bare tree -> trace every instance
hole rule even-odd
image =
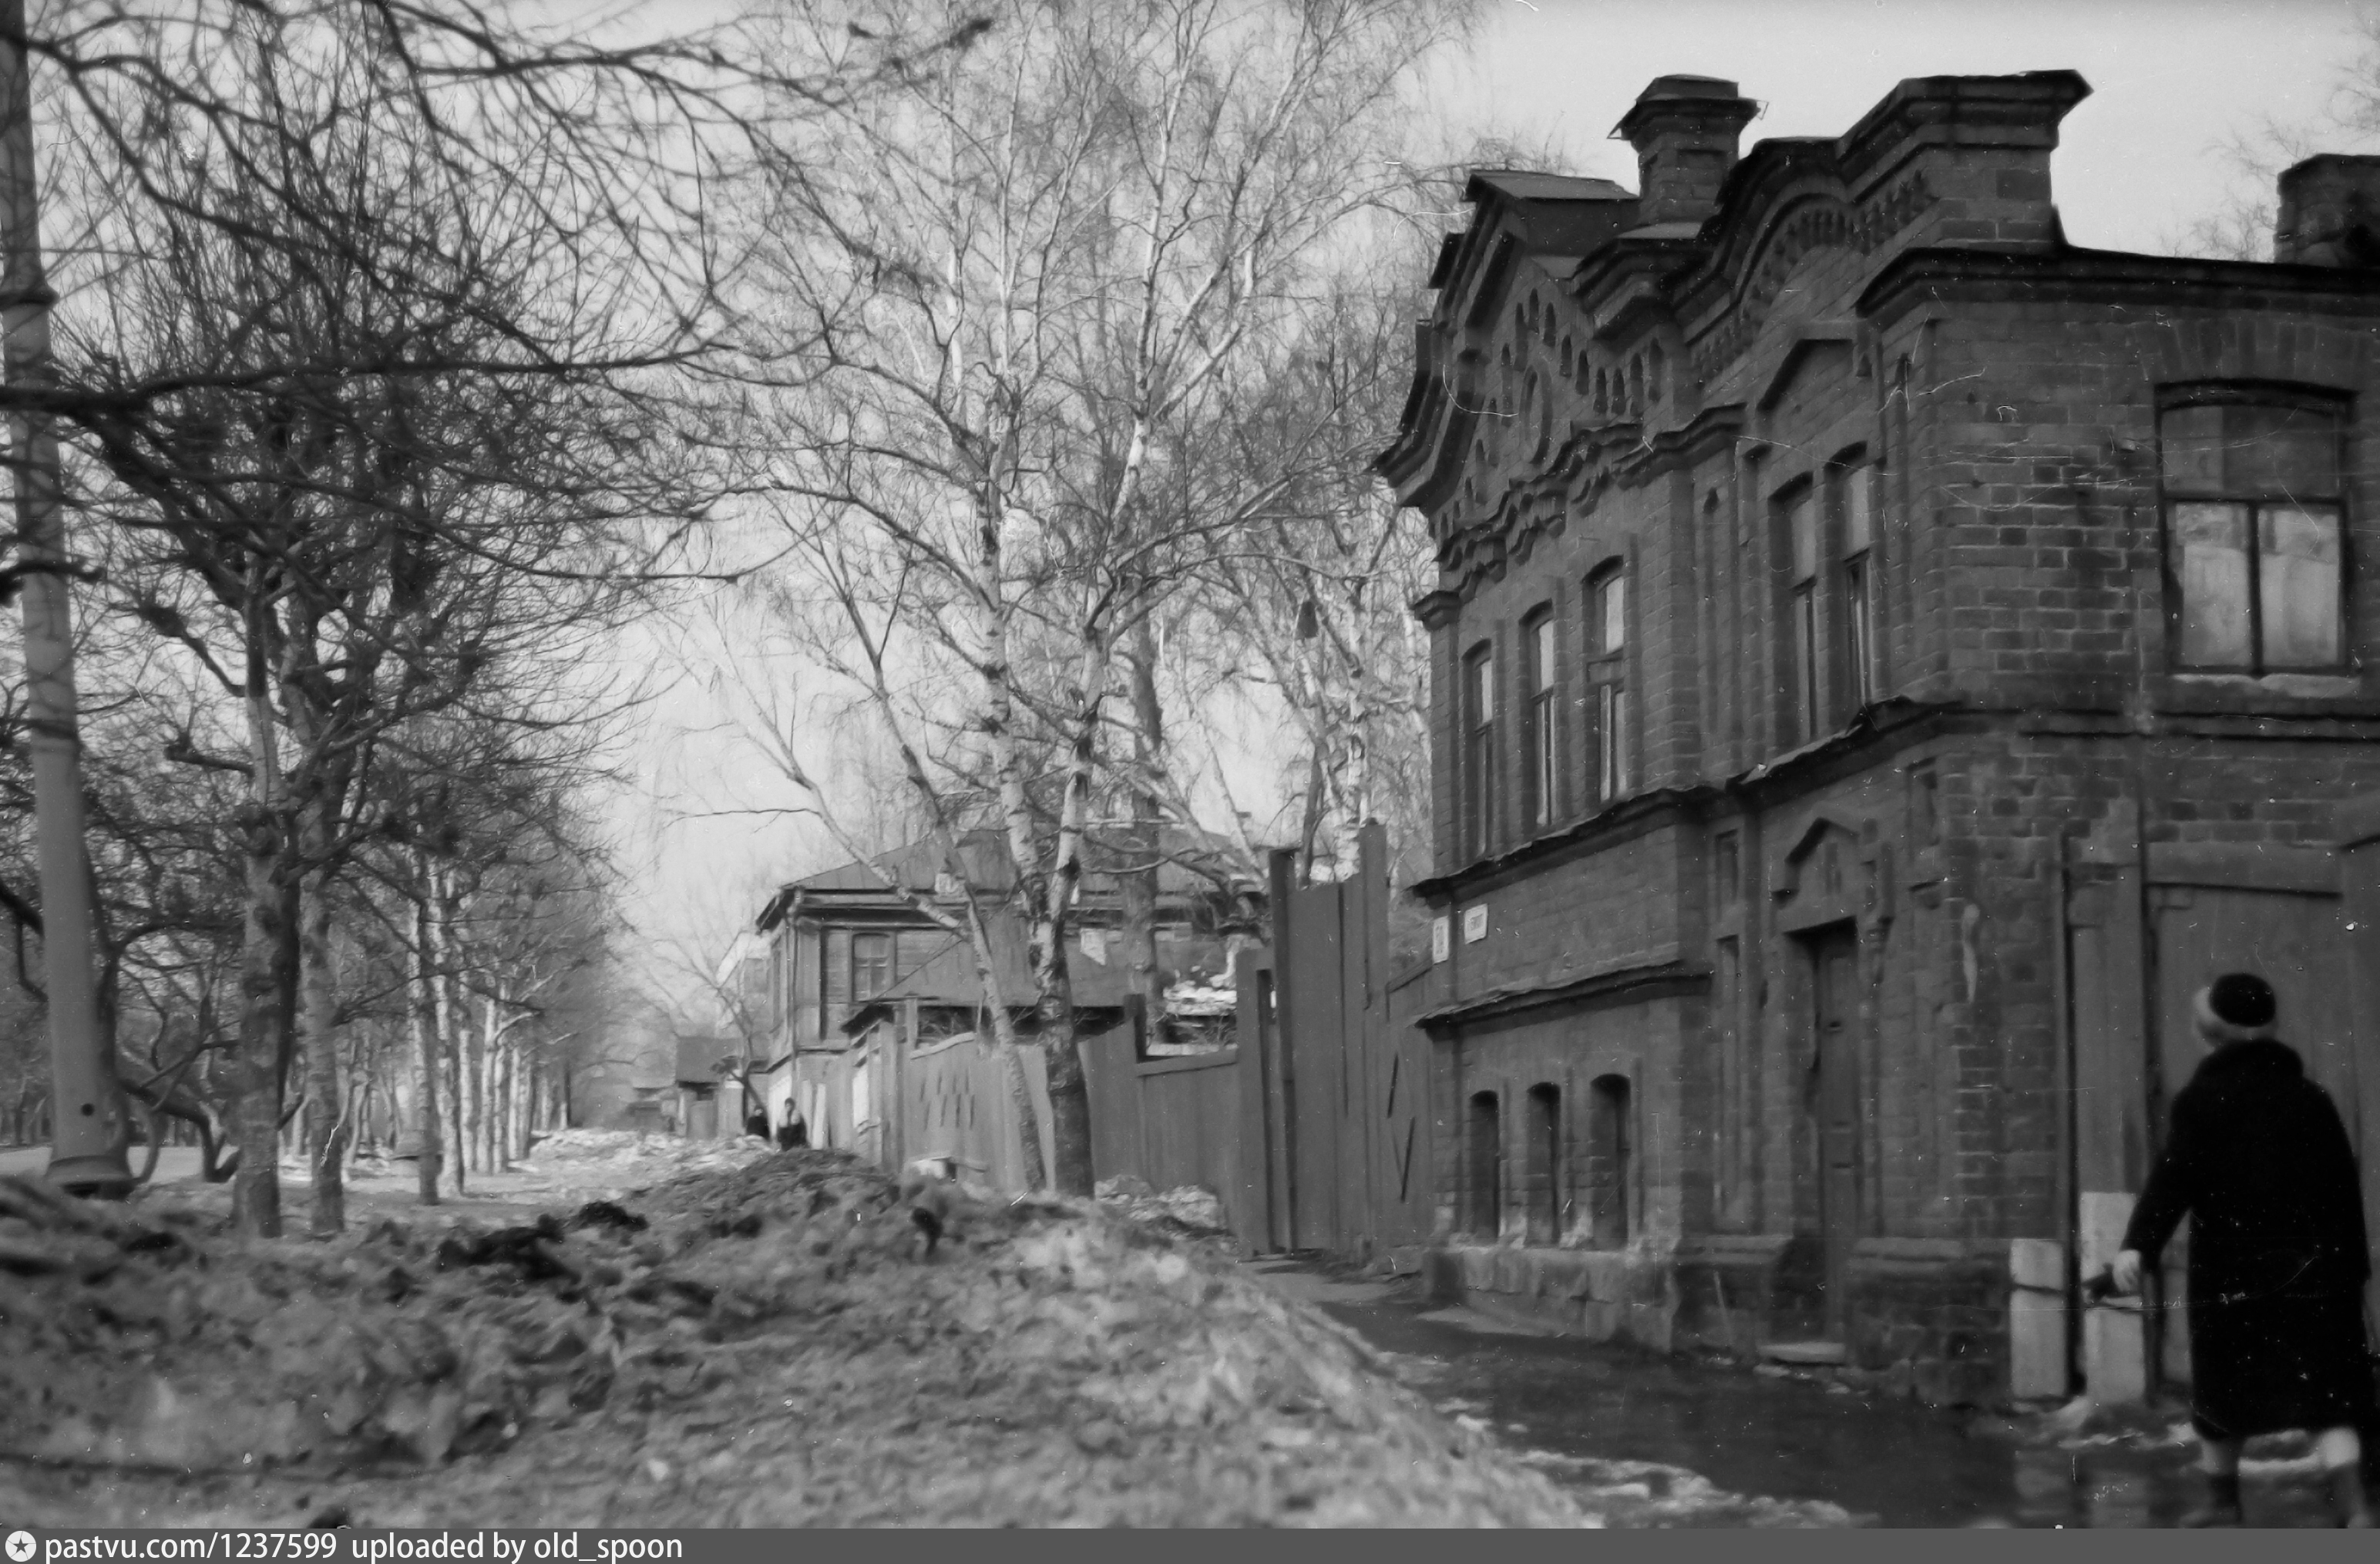
[[[870,701],[938,834],[990,820],[1008,848],[1006,897],[1028,931],[1038,1039],[1048,1052],[1059,1188],[1088,1193],[1088,1133],[1065,945],[1119,691],[1140,624],[1288,490],[1289,472],[1182,465],[1212,446],[1200,432],[1227,413],[1245,368],[1298,332],[1332,246],[1404,179],[1389,156],[1408,71],[1433,47],[1459,33],[1465,7],[1331,3],[1277,8],[1173,0],[1082,8],[1012,0],[966,60],[820,118],[817,141],[788,137],[772,164],[771,279],[783,321],[800,389],[763,408],[787,454],[769,476],[810,599],[830,617],[817,651]],[[811,15],[800,48],[821,56],[870,30],[866,8]],[[781,736],[780,754],[797,781],[811,777]]]

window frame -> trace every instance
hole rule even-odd
[[[2352,408],[2347,398],[2311,388],[2234,382],[2174,388],[2159,398],[2156,409],[2156,473],[2168,667],[2180,675],[2350,674],[2356,669],[2351,612],[2354,559],[2348,501],[2348,443]],[[2330,423],[2332,487],[2325,492],[2291,491],[2283,484],[2265,489],[2232,482],[2228,473],[2212,485],[2177,483],[2169,467],[2168,418],[2201,407],[2248,407],[2317,415]],[[2329,605],[2337,655],[2331,661],[2276,663],[2267,656],[2264,582],[2267,515],[2283,510],[2330,515],[2335,529],[2337,586]],[[2195,662],[2184,661],[2185,626],[2191,610],[2179,545],[2177,513],[2182,505],[2231,505],[2244,511],[2244,581],[2242,587],[2247,662]]]
[[[1818,483],[1807,476],[1779,491],[1773,502],[1785,561],[1785,694],[1789,715],[1786,748],[1815,741],[1823,731],[1823,671],[1827,664],[1819,602],[1824,530]]]
[[[897,940],[892,932],[873,930],[853,930],[849,948],[851,1004],[855,1007],[880,995],[897,984]],[[864,961],[861,954],[863,942],[881,941],[883,981],[879,987],[868,988],[862,983],[862,971],[880,964],[874,961]]]
[[[1548,830],[1561,815],[1561,775],[1559,720],[1560,673],[1558,618],[1550,602],[1531,611],[1523,620],[1523,684],[1526,700],[1521,713],[1524,734],[1524,815],[1532,832]]]
[[[1495,649],[1493,639],[1483,639],[1464,652],[1461,665],[1460,709],[1462,772],[1459,784],[1462,816],[1463,856],[1468,860],[1487,856],[1496,843],[1495,774]]]
[[[1876,700],[1874,562],[1876,552],[1873,476],[1876,469],[1864,452],[1852,452],[1840,458],[1834,467],[1835,514],[1838,518],[1836,547],[1842,616],[1841,655],[1845,704],[1851,712],[1862,711]]]
[[[1584,747],[1591,771],[1588,792],[1597,807],[1607,806],[1633,790],[1634,761],[1627,673],[1629,649],[1629,572],[1626,560],[1614,558],[1600,564],[1586,576],[1583,596],[1585,630],[1581,659],[1585,688],[1586,722],[1593,741]]]

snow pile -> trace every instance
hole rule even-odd
[[[1098,1200],[1135,1219],[1192,1235],[1220,1234],[1228,1231],[1228,1221],[1220,1197],[1213,1192],[1198,1186],[1181,1186],[1160,1193],[1135,1175],[1123,1175],[1099,1182],[1095,1191]]]
[[[1862,1523],[1842,1507],[1823,1500],[1788,1500],[1725,1490],[1691,1470],[1658,1462],[1565,1456],[1541,1450],[1524,1450],[1514,1458],[1524,1465],[1568,1473],[1576,1482],[1593,1486],[1595,1502],[1603,1509],[1608,1524],[1625,1527],[1715,1526],[1760,1529],[1840,1528]]]
[[[334,1243],[243,1243],[196,1212],[106,1212],[53,1196],[8,1205],[0,1274],[0,1507],[30,1524],[293,1524],[323,1511],[370,1525],[1592,1524],[1571,1496],[1431,1410],[1343,1328],[1268,1291],[1200,1246],[1084,1201],[953,1199],[935,1257],[889,1178],[841,1153],[796,1150],[510,1229],[417,1231],[391,1221]]]
[[[682,1174],[741,1167],[773,1154],[773,1146],[749,1134],[698,1141],[672,1134],[573,1127],[539,1136],[528,1159],[513,1164],[516,1171],[565,1184],[650,1182]]]

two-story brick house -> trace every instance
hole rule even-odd
[[[1525,173],[1475,174],[1470,227],[1444,241],[1401,432],[1379,470],[1430,523],[1440,582],[1415,608],[1432,633],[1436,875],[1417,888],[1442,918],[1430,1003],[1440,1225],[1467,1283],[1600,1333],[1830,1349],[1940,1398],[2064,1391],[2066,1303],[2139,1185],[2168,1094],[2193,1063],[2180,1007],[2211,967],[2264,965],[2313,1039],[2326,1011],[2322,964],[2339,938],[2331,806],[2380,782],[2380,572],[2371,436],[2380,417],[2380,280],[2359,215],[2380,185],[2372,161],[2320,158],[2286,175],[2277,263],[2204,261],[2086,250],[2066,244],[2050,195],[2049,157],[2084,81],[2057,73],[1906,80],[1842,137],[1736,144],[1755,106],[1724,80],[1661,78],[1619,122],[1638,153],[1642,188]],[[2380,1086],[2380,1062],[2309,1041],[2309,1061],[2350,1114]]]

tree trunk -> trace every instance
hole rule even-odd
[[[461,1058],[456,1033],[449,933],[449,896],[444,871],[432,869],[430,879],[431,891],[427,930],[430,964],[430,987],[438,1054],[448,1108],[447,1126],[451,1154],[447,1159],[451,1188],[458,1196],[466,1192],[468,1143],[463,1117]]]
[[[1130,677],[1135,722],[1135,758],[1137,773],[1132,792],[1133,824],[1127,847],[1133,861],[1120,879],[1126,958],[1131,976],[1130,992],[1139,998],[1148,1042],[1163,1041],[1165,986],[1157,940],[1157,920],[1160,891],[1161,816],[1156,772],[1162,763],[1163,722],[1156,679],[1157,649],[1152,623],[1145,614],[1135,624],[1130,659]]]
[[[1055,953],[1042,956],[1038,1013],[1040,1039],[1046,1058],[1054,1159],[1051,1184],[1059,1194],[1086,1196],[1094,1194],[1095,1184],[1090,1146],[1090,1123],[1086,1076],[1082,1069],[1070,976],[1062,945],[1064,931],[1062,921],[1046,917],[1036,921],[1035,939],[1038,949]]]
[[[430,940],[430,883],[426,865],[422,866],[423,899],[416,903],[414,937],[410,957],[412,971],[410,1007],[416,1047],[417,1080],[414,1109],[419,1148],[418,1170],[420,1204],[439,1205],[442,1170],[442,1121],[437,1083],[441,1067],[431,990],[431,976],[428,955]]]
[[[234,818],[241,841],[245,898],[239,985],[240,1007],[237,1064],[232,1073],[234,1141],[241,1155],[234,1181],[234,1212],[239,1231],[255,1237],[279,1237],[282,1231],[278,1170],[281,1131],[280,1091],[285,1047],[282,1003],[285,896],[281,880],[281,832],[270,810],[252,799],[240,806]]]
[[[317,867],[312,876],[311,894],[302,903],[299,923],[299,957],[303,1037],[308,1070],[307,1123],[311,1146],[312,1193],[310,1231],[316,1236],[332,1236],[345,1231],[343,1164],[350,1130],[339,1070],[336,985],[327,869]],[[346,787],[323,782],[307,801],[301,829],[301,851],[305,861],[322,866],[328,858]]]
[[[468,991],[458,980],[456,1000],[457,1043],[461,1051],[460,1067],[468,1089],[464,1105],[469,1156],[465,1159],[473,1172],[486,1172],[488,1166],[486,1137],[488,1103],[486,1073],[487,1051],[484,1024],[475,1027],[470,1021]]]

